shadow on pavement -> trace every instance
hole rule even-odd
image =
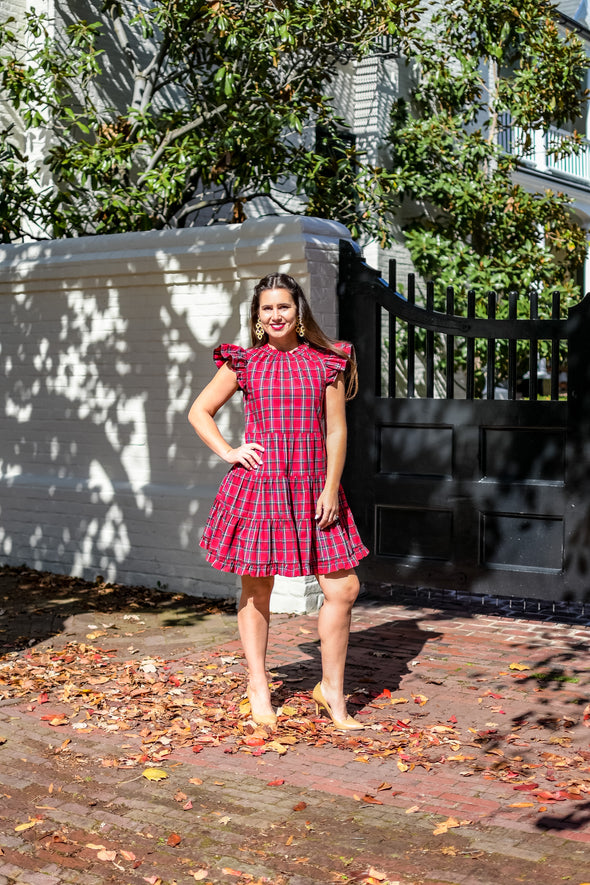
[[[536,827],[541,830],[546,831],[573,830],[578,830],[584,827],[590,820],[590,802],[586,802],[569,813],[562,816],[546,814],[536,822]]]
[[[230,601],[199,599],[181,594],[173,595],[165,590],[111,584],[99,579],[93,583],[78,578],[37,571],[23,567],[0,567],[0,655],[21,650],[57,636],[66,630],[76,616],[90,616],[120,614],[137,618],[157,614],[160,627],[189,627],[203,621],[211,612],[235,613],[235,603]]]
[[[421,628],[420,621],[424,618],[394,620],[351,632],[346,667],[346,688],[353,686],[361,688],[350,697],[350,705],[366,706],[367,698],[364,692],[373,697],[381,692],[385,686],[389,691],[397,691],[404,676],[411,672],[411,663],[422,651],[426,643],[439,638],[442,634]],[[284,699],[298,692],[310,692],[321,677],[320,642],[316,641],[303,641],[297,646],[305,658],[289,664],[280,665],[273,671],[283,683],[276,693],[277,702],[282,703]]]

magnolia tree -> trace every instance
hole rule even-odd
[[[454,0],[435,4],[430,26],[417,37],[410,59],[416,79],[408,101],[400,99],[394,104],[389,141],[392,153],[392,170],[400,191],[415,209],[404,232],[414,265],[422,276],[439,281],[439,298],[444,298],[445,286],[454,285],[463,308],[467,289],[476,289],[481,312],[490,289],[500,294],[516,290],[525,314],[533,291],[539,294],[541,313],[550,309],[550,291],[559,290],[568,299],[580,297],[574,276],[586,253],[585,233],[572,217],[569,199],[553,187],[534,192],[515,182],[514,174],[522,160],[530,159],[535,139],[544,138],[549,156],[563,157],[580,150],[581,140],[574,127],[583,112],[587,96],[583,85],[588,63],[579,39],[559,26],[555,5],[547,0],[520,0],[519,4],[495,0]],[[548,137],[554,128],[568,126],[572,133],[567,137]],[[498,316],[506,315],[507,299],[499,297]]]
[[[243,221],[250,202],[261,199],[268,212],[296,211],[340,220],[357,233],[379,234],[387,240],[390,174],[370,167],[352,145],[330,99],[330,85],[340,64],[365,57],[383,36],[404,44],[419,15],[418,0],[198,0],[87,0],[74,4],[78,14],[54,30],[42,15],[29,11],[22,29],[9,20],[0,29],[0,82],[4,100],[21,119],[25,129],[47,133],[47,150],[36,166],[21,153],[11,132],[4,131],[5,150],[0,155],[0,178],[9,197],[0,202],[0,232],[5,243],[21,236],[23,216],[32,220],[42,236],[66,236],[158,228],[195,221]],[[43,189],[39,183],[48,172],[53,186]]]

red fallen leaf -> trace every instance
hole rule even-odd
[[[280,778],[271,781],[266,785],[271,786],[279,786],[284,784],[284,779]]]
[[[49,696],[47,692],[41,692],[38,697],[37,699],[37,703],[39,704],[43,704],[48,702],[49,698]]]
[[[42,721],[49,721],[55,719],[66,719],[65,714],[61,713],[57,713],[49,713],[45,714],[40,717]]]
[[[180,843],[182,841],[180,836],[176,833],[172,833],[168,838],[166,844],[170,847],[177,847]]]
[[[192,747],[192,752],[197,753],[201,752],[203,750],[203,746],[197,744]]]
[[[531,783],[529,784],[519,784],[513,785],[513,789],[517,791],[521,791],[526,792],[535,790],[539,787],[538,783]]]
[[[176,687],[180,687],[182,683],[180,681],[176,676],[170,675],[168,678],[168,683],[169,683]]]
[[[583,715],[583,725],[590,728],[590,704],[589,704],[584,708]]]
[[[192,806],[192,801],[189,799],[183,806],[183,810],[188,810],[192,809],[193,805]]]
[[[447,721],[449,722],[456,723],[458,722],[457,717],[453,714]]]
[[[547,801],[547,800],[560,801],[564,801],[566,797],[558,795],[558,793],[552,793],[548,791],[542,790],[537,790],[534,794],[538,800],[542,800]]]
[[[297,803],[293,808],[294,811],[300,811],[304,810],[307,806],[306,802],[300,801],[302,802]]]
[[[376,700],[380,698],[391,698],[391,691],[388,689],[384,689],[381,693],[374,698],[374,700]]]
[[[238,871],[231,868],[225,867],[221,870],[224,874],[233,876],[238,877],[240,877],[244,874],[240,871]]]
[[[247,738],[244,742],[247,746],[258,747],[264,746],[265,742],[264,738],[257,738],[253,737],[251,738]]]
[[[382,801],[374,797],[369,794],[365,794],[362,798],[362,801],[368,804],[383,805]]]

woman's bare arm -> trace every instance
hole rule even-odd
[[[249,470],[263,463],[258,451],[263,451],[263,447],[256,443],[246,443],[233,449],[222,435],[214,419],[217,412],[239,389],[235,373],[224,363],[210,382],[198,396],[189,410],[188,419],[198,435],[214,453],[228,463],[232,464],[239,463]]]
[[[347,433],[345,405],[345,389],[343,376],[340,372],[335,382],[327,387],[325,403],[327,468],[325,484],[316,504],[316,519],[320,528],[325,528],[337,519],[339,510],[338,497],[338,492],[346,455]]]

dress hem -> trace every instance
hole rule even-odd
[[[218,558],[201,542],[200,546],[205,549],[207,562],[217,570],[242,576],[265,577],[281,576],[286,577],[304,577],[316,575],[325,575],[337,571],[356,567],[360,561],[368,555],[370,551],[364,546],[355,549],[351,555],[342,559],[325,563],[320,563],[308,566],[309,570],[302,570],[302,567],[293,567],[287,568],[283,565],[269,564],[263,566],[249,565],[245,563],[237,563]]]

